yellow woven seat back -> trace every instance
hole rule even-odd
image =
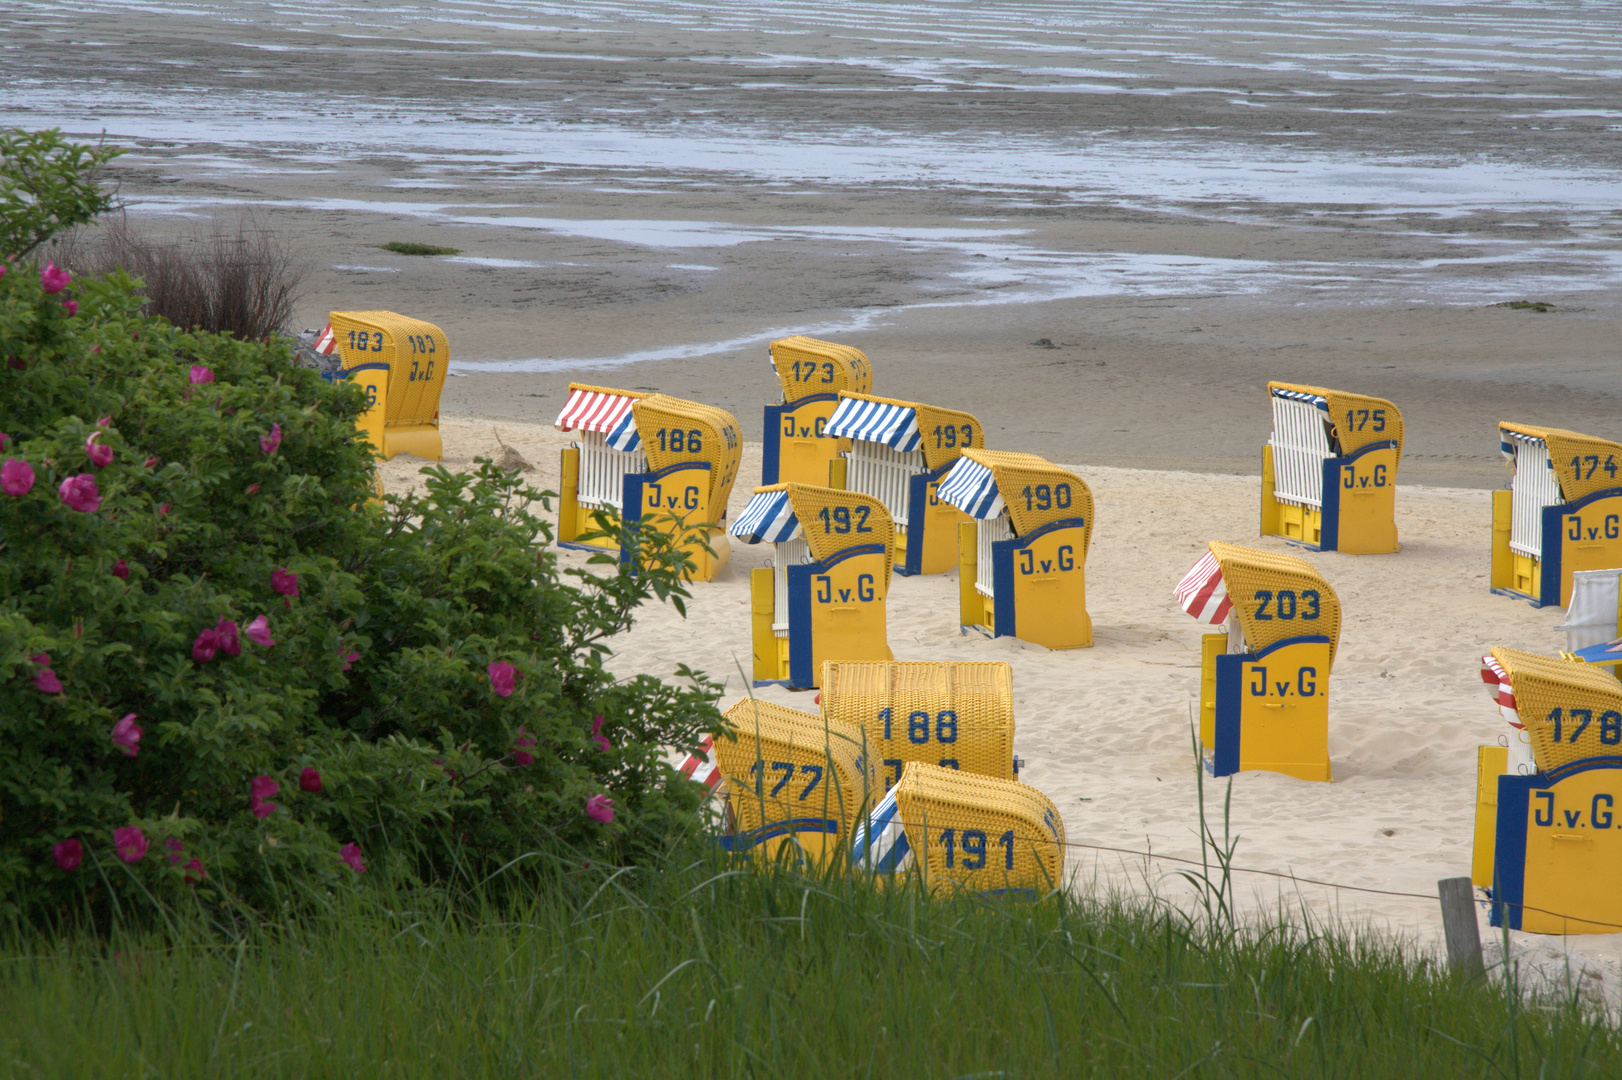
[[[763,839],[762,832],[772,826],[782,826],[781,833],[824,833],[833,838],[845,838],[872,800],[875,786],[865,750],[863,729],[766,701],[746,697],[723,714],[736,740],[720,735],[713,741],[717,764],[727,783],[728,799],[741,833]]]
[[[881,543],[884,548],[885,585],[889,583],[894,560],[895,532],[893,519],[881,499],[859,492],[791,483],[757,488],[756,492],[786,490],[803,536],[816,560],[825,561],[852,547]]]
[[[1065,838],[1063,822],[1053,802],[1033,786],[919,763],[908,764],[894,795],[914,862],[932,889],[959,888],[979,893],[1020,891],[1042,896],[1063,885]]]
[[[632,405],[637,431],[650,466],[656,472],[683,462],[702,461],[710,464],[710,484],[707,502],[716,521],[723,516],[741,459],[742,449],[741,429],[733,415],[720,408],[658,394],[650,394],[638,398]]]
[[[1276,389],[1325,397],[1329,406],[1329,417],[1342,454],[1348,457],[1368,444],[1390,441],[1396,441],[1396,456],[1400,463],[1405,428],[1400,410],[1390,401],[1375,397],[1307,385],[1271,381],[1268,385],[1269,393]]]
[[[389,370],[389,387],[384,422],[389,427],[430,424],[436,420],[450,357],[447,335],[433,324],[389,311],[331,311],[331,327],[345,371],[369,364],[385,363]]]
[[[1023,536],[1053,522],[1080,518],[1083,522],[1083,549],[1077,556],[1084,562],[1093,529],[1093,499],[1089,488],[1079,476],[1036,455],[1003,451],[971,450],[960,454],[991,469],[1016,535]]]
[[[1254,651],[1288,638],[1309,635],[1328,636],[1331,664],[1337,648],[1342,615],[1334,588],[1309,563],[1297,557],[1214,541],[1208,547],[1219,563],[1225,585],[1248,644]]]
[[[833,721],[863,726],[881,786],[886,790],[896,782],[907,764],[917,762],[1007,780],[1014,780],[1013,759],[1014,722],[1011,666],[1002,662],[829,662],[823,664],[820,682],[822,713]]]
[[[1551,464],[1559,480],[1561,494],[1565,501],[1573,502],[1595,492],[1622,487],[1622,444],[1563,429],[1506,422],[1500,422],[1500,430],[1540,439],[1546,444]]]
[[[872,372],[870,362],[863,352],[853,347],[796,335],[770,342],[769,349],[774,369],[782,386],[784,401],[790,404],[816,394],[837,394],[843,391],[866,394],[872,390]]]
[[[1509,675],[1519,716],[1531,739],[1534,757],[1540,770],[1546,772],[1578,761],[1595,758],[1615,758],[1622,764],[1622,684],[1602,666],[1585,664],[1496,646],[1490,652]]]

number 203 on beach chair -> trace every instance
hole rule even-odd
[[[1326,580],[1309,564],[1299,558],[1212,541],[1207,552],[1180,582],[1174,594],[1179,606],[1205,624],[1230,626],[1228,632],[1203,637],[1200,734],[1213,775],[1222,776],[1245,770],[1269,770],[1316,782],[1332,780],[1327,745],[1328,687],[1341,621],[1338,598]]]
[[[1491,588],[1495,592],[1524,597],[1536,606],[1565,605],[1571,598],[1573,572],[1622,567],[1622,445],[1561,429],[1501,422],[1499,444],[1512,472],[1510,489],[1493,492],[1493,522]]]
[[[1395,479],[1402,452],[1403,426],[1401,413],[1387,400],[1314,387],[1273,382],[1268,385],[1274,424],[1268,444],[1263,448],[1261,534],[1281,536],[1313,548],[1358,554],[1389,553],[1399,550],[1394,515]]]
[[[984,448],[984,432],[978,420],[968,413],[842,391],[826,430],[828,435],[849,440],[850,450],[831,466],[830,486],[863,492],[883,500],[895,523],[897,532],[896,572],[903,575],[944,573],[958,566],[958,528],[970,520],[959,510],[939,498],[937,488],[962,450]]]
[[[368,408],[357,421],[357,429],[364,433],[380,457],[388,459],[404,452],[434,461],[442,458],[442,442],[439,426],[439,405],[450,357],[446,335],[436,325],[387,311],[333,311],[328,328],[343,368],[335,377],[361,385],[367,396]]]
[[[1084,566],[1093,526],[1093,501],[1089,488],[1078,476],[1035,455],[971,449],[963,452],[939,485],[938,497],[975,519],[959,527],[960,623],[965,633],[974,628],[992,637],[1011,636],[1053,649],[1092,646],[1092,624],[1086,610]]]
[[[754,685],[777,683],[801,689],[816,687],[825,660],[887,661],[894,658],[887,644],[886,605],[894,552],[893,522],[881,501],[861,493],[797,484],[758,487],[730,532],[745,543],[773,543],[775,565],[750,571]]]
[[[1502,674],[1521,722],[1529,734],[1536,772],[1506,771],[1503,749],[1483,746],[1478,765],[1477,810],[1472,880],[1492,892],[1492,925],[1545,934],[1586,934],[1622,932],[1622,685],[1602,667],[1496,647],[1488,659]]]
[[[742,440],[736,420],[724,410],[659,394],[648,395],[571,383],[570,394],[556,423],[561,430],[580,430],[580,440],[563,451],[558,542],[564,547],[618,551],[622,560],[630,558],[613,537],[581,538],[585,534],[606,528],[605,510],[618,513],[627,523],[640,522],[657,529],[701,534],[710,551],[694,540],[685,550],[697,565],[691,574],[695,580],[710,581],[729,560],[730,546],[724,528],[726,506],[741,458]]]
[[[867,394],[872,390],[872,370],[866,355],[852,347],[796,335],[769,343],[770,358],[782,388],[782,403],[765,407],[763,434],[762,485],[792,482],[818,486],[829,485],[831,463],[849,446],[849,441],[826,433],[826,426],[837,406],[840,391]]]

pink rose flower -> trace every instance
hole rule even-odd
[[[252,496],[258,493],[261,488],[261,484],[256,482],[257,483],[252,484],[246,489],[246,493],[248,496]]]
[[[233,657],[240,655],[240,645],[238,637],[238,623],[221,617],[214,629],[217,638],[219,651]]]
[[[271,586],[274,592],[280,595],[295,597],[299,596],[298,574],[282,568],[274,568],[270,576]]]
[[[112,421],[112,416],[105,416],[97,420],[97,426],[103,428],[109,427]],[[99,345],[96,350],[99,351]]]
[[[250,802],[251,810],[255,817],[263,819],[270,816],[278,806],[265,800],[279,792],[279,783],[272,777],[265,775],[259,775],[252,780],[250,788]]]
[[[514,691],[516,668],[507,662],[491,662],[487,667],[489,681],[492,688],[497,695],[504,698],[509,697]]]
[[[137,714],[133,713],[127,714],[114,725],[110,738],[127,757],[137,757],[139,750],[138,745],[144,730],[134,722]]]
[[[70,318],[76,316],[79,306],[75,300],[70,299],[63,301],[62,305],[67,314]]]
[[[183,857],[184,845],[178,838],[170,838],[164,841],[164,848],[169,852],[168,857],[170,865],[179,865]]]
[[[299,786],[304,791],[312,793],[320,793],[323,788],[321,774],[313,767],[307,766],[302,769],[299,779]]]
[[[96,441],[101,433],[97,431],[88,438],[85,445],[86,452],[93,466],[100,468],[104,468],[112,462],[114,457],[114,448],[100,444]]]
[[[260,447],[263,453],[267,455],[274,454],[282,440],[282,433],[279,422],[273,422],[272,428],[268,434],[260,437]]]
[[[81,842],[73,837],[53,845],[53,857],[58,868],[64,872],[73,872],[81,863],[83,855],[83,848]]]
[[[340,858],[351,870],[358,874],[366,873],[367,869],[362,860],[362,852],[358,845],[353,842],[348,842],[340,850]]]
[[[199,883],[206,878],[206,872],[199,858],[192,858],[183,868],[186,880],[194,884]]]
[[[196,663],[201,664],[212,661],[216,656],[219,646],[219,637],[215,629],[209,628],[200,632],[194,641],[192,649],[192,657]]]
[[[192,384],[197,385],[208,383],[214,381],[215,375],[208,367],[201,365],[193,365],[189,372],[189,379]]]
[[[59,488],[59,494],[63,502],[76,512],[94,513],[100,507],[101,497],[93,476],[88,473],[82,473],[64,480]]]
[[[359,657],[358,651],[350,650],[346,652],[341,645],[339,648],[339,658],[341,666],[340,670],[344,672],[351,670],[352,665]]]
[[[533,764],[535,757],[524,748],[536,746],[537,740],[527,732],[526,728],[521,726],[514,742],[513,758],[518,766],[528,766]]]
[[[163,503],[159,509],[159,515],[160,517],[168,515],[172,509],[172,504],[168,503]]]
[[[150,456],[143,462],[143,467],[148,468],[152,468],[160,464],[160,459],[155,456]]]
[[[44,292],[53,295],[60,292],[73,281],[70,273],[58,267],[52,262],[48,262],[46,267],[40,271],[41,283]]]
[[[35,474],[31,467],[26,461],[19,459],[8,459],[0,468],[0,490],[11,496],[21,496],[29,492],[34,484]]]
[[[276,643],[273,639],[269,630],[268,617],[262,613],[254,619],[243,632],[249,640],[263,647],[274,647]]]
[[[113,575],[123,580],[127,580],[129,576],[129,570],[127,562],[123,559],[119,559],[114,565],[111,570]]]
[[[142,860],[148,849],[149,844],[140,826],[128,826],[114,830],[115,845],[119,858],[128,863],[134,863]]]
[[[587,799],[586,806],[586,812],[588,816],[597,821],[603,823],[613,822],[614,814],[612,807],[613,799],[603,794],[598,794]]]
[[[40,692],[51,694],[57,694],[62,692],[63,686],[51,666],[51,660],[48,654],[42,652],[34,655],[31,659],[42,668],[35,674],[34,685]]]
[[[591,737],[600,750],[606,753],[612,749],[612,743],[600,733],[605,720],[601,714],[596,714],[591,730]]]

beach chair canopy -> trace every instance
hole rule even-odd
[[[389,368],[389,383],[384,422],[389,428],[431,424],[437,420],[440,399],[451,355],[445,333],[433,324],[389,311],[330,311],[328,324],[345,371],[381,363]]]
[[[893,565],[895,531],[891,516],[880,500],[862,493],[800,484],[780,484],[757,488],[728,533],[746,543],[782,543],[803,535],[815,560],[823,561],[849,548],[869,544],[883,544],[885,552],[886,584]]]
[[[870,363],[864,353],[853,347],[797,335],[771,342],[769,348],[772,364],[781,384],[785,403],[792,404],[806,397],[844,392],[866,394],[872,390],[872,373]]]
[[[731,734],[715,738],[712,751],[728,786],[728,794],[742,833],[756,832],[777,823],[836,822],[835,828],[804,829],[847,835],[877,796],[861,728],[759,699],[744,698],[723,714]]]
[[[1493,655],[1482,656],[1480,675],[1489,695],[1503,718],[1514,727],[1519,728],[1523,726],[1519,715],[1511,677],[1508,672]]]
[[[632,453],[641,447],[641,442],[632,411],[633,402],[643,396],[639,393],[575,383],[571,383],[567,400],[554,425],[560,430],[602,433],[609,448]]]
[[[1337,649],[1341,615],[1338,598],[1331,586],[1310,564],[1300,558],[1214,541],[1207,552],[1175,590],[1180,607],[1202,621],[1215,624],[1225,620],[1230,610],[1239,620],[1247,646],[1256,651],[1288,638],[1318,634],[1328,637],[1331,664]]]
[[[1012,669],[1006,662],[882,662],[825,661],[820,679],[822,715],[866,728],[869,745],[886,749],[879,759],[917,760],[936,765],[942,757],[954,759],[961,770],[1013,780],[1014,723]],[[898,778],[880,775],[880,783]]]
[[[1512,472],[1519,469],[1518,448],[1546,448],[1547,466],[1556,476],[1562,501],[1572,502],[1592,493],[1622,486],[1622,444],[1562,429],[1507,422],[1500,422],[1500,447]]]
[[[1395,441],[1397,458],[1400,463],[1404,436],[1404,426],[1400,411],[1388,400],[1319,387],[1273,381],[1267,385],[1272,397],[1309,403],[1321,411],[1329,428],[1330,450],[1338,456],[1347,456],[1372,443]]]
[[[934,470],[956,459],[963,450],[984,448],[984,430],[976,417],[965,412],[851,392],[840,392],[839,403],[825,430],[826,435],[878,443],[900,452],[921,451],[927,468]]]
[[[964,451],[937,488],[940,498],[980,521],[996,517],[1006,509],[1016,535],[1024,535],[1056,521],[1079,519],[1084,523],[1083,558],[1090,541],[1093,524],[1093,502],[1090,490],[1080,477],[1036,455],[974,449]]]
[[[637,396],[632,403],[631,413],[650,467],[656,472],[677,464],[698,460],[710,463],[709,508],[717,518],[723,517],[741,459],[742,449],[741,429],[731,413],[717,407],[658,394]]]
[[[1579,760],[1608,759],[1622,768],[1622,684],[1604,667],[1509,649],[1494,647],[1490,652],[1511,685],[1510,694],[1518,720],[1528,730],[1538,768],[1546,772]]]

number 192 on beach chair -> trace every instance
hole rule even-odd
[[[1573,572],[1622,567],[1622,445],[1565,430],[1504,422],[1500,424],[1500,446],[1512,473],[1510,489],[1493,492],[1492,591],[1526,598],[1536,606],[1565,605],[1570,600]]]
[[[1403,428],[1401,413],[1387,400],[1314,387],[1274,382],[1268,384],[1274,424],[1268,444],[1263,449],[1261,535],[1278,535],[1310,547],[1360,554],[1397,552],[1399,546],[1394,518],[1395,479],[1402,452]]]
[[[368,408],[356,422],[381,458],[388,459],[404,452],[433,461],[442,459],[442,442],[439,426],[439,405],[450,357],[447,337],[436,325],[387,311],[331,311],[328,331],[332,336],[343,368],[335,378],[357,383],[367,394]]]
[[[770,357],[782,389],[782,404],[765,406],[763,434],[762,486],[791,482],[819,486],[829,485],[831,463],[850,446],[848,440],[827,434],[826,428],[842,391],[864,394],[872,392],[872,370],[866,355],[852,347],[796,335],[770,342]]]
[[[1054,649],[1092,646],[1092,624],[1085,605],[1085,562],[1093,526],[1093,501],[1089,488],[1078,476],[1035,455],[971,449],[963,452],[939,485],[938,497],[974,519],[959,526],[960,623],[965,633],[974,628],[993,637],[1010,636]]]
[[[750,571],[754,685],[778,683],[795,688],[816,687],[824,662],[829,660],[886,661],[894,658],[887,644],[886,603],[894,553],[894,534],[890,515],[880,500],[860,493],[798,484],[781,484],[758,488],[732,527],[731,534],[746,543],[773,543],[775,565]]]
[[[978,420],[968,413],[842,391],[826,430],[827,435],[849,440],[849,451],[832,463],[830,486],[863,492],[884,501],[897,527],[896,573],[905,575],[945,573],[958,565],[958,528],[970,519],[938,496],[938,485],[963,450],[984,448],[984,431]]]
[[[1298,558],[1212,541],[1207,552],[1177,586],[1174,596],[1183,609],[1204,623],[1229,626],[1227,633],[1207,635],[1203,638],[1200,735],[1213,775],[1222,776],[1245,770],[1269,770],[1316,782],[1332,780],[1327,744],[1328,687],[1341,621],[1338,597],[1325,579],[1309,564]]]

